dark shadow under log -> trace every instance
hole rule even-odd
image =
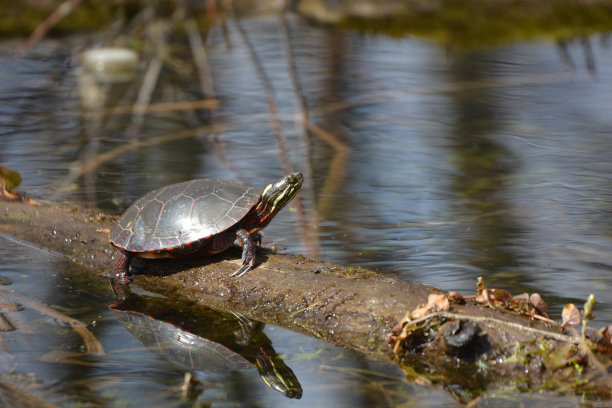
[[[263,322],[275,324],[322,339],[330,343],[360,352],[373,359],[382,360],[393,358],[388,339],[392,329],[410,310],[427,301],[428,294],[443,292],[435,288],[412,284],[363,269],[347,268],[333,264],[313,261],[300,256],[273,253],[263,250],[259,257],[261,264],[239,279],[229,277],[240,262],[240,252],[231,250],[217,256],[187,261],[143,261],[139,266],[146,274],[137,275],[133,281],[140,287],[176,300],[205,306],[222,311],[234,311]],[[503,310],[469,303],[464,305],[452,304],[449,311],[432,315],[413,330],[402,346],[401,360],[430,374],[433,381],[443,383],[448,380],[446,370],[464,378],[462,364],[487,364],[491,370],[487,378],[478,377],[477,385],[465,384],[469,388],[487,389],[486,384],[508,382],[510,376],[524,377],[524,371],[517,371],[508,364],[498,364],[502,357],[517,356],[516,345],[567,343],[579,350],[578,342],[555,327]],[[12,202],[0,202],[0,232],[61,254],[101,276],[109,272],[118,253],[108,242],[108,231],[116,218],[98,211],[54,205],[29,206]],[[609,368],[594,367],[587,363],[585,373],[595,373],[609,392]],[[526,353],[520,364],[529,364],[531,354]],[[472,345],[465,348],[463,336]]]

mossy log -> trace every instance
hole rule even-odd
[[[299,256],[275,253],[264,249],[259,256],[261,263],[254,269],[238,279],[228,277],[240,264],[240,251],[229,250],[217,256],[185,261],[169,260],[143,261],[139,268],[144,272],[135,276],[134,283],[147,290],[181,302],[209,307],[217,310],[238,312],[251,318],[285,327],[364,354],[372,359],[400,361],[411,375],[423,376],[432,382],[457,384],[472,397],[494,384],[506,384],[510,381],[530,387],[545,383],[548,388],[557,380],[556,389],[566,388],[572,390],[597,377],[597,399],[610,394],[609,364],[593,361],[593,355],[574,337],[562,333],[559,327],[497,308],[470,303],[458,304],[451,302],[450,309],[429,315],[411,323],[410,330],[404,330],[402,340],[394,355],[388,343],[393,328],[411,311],[427,301],[429,295],[446,293],[435,288],[413,284],[363,269],[348,268]],[[0,232],[45,249],[59,253],[103,278],[110,270],[119,252],[108,243],[108,230],[117,218],[99,211],[51,204],[35,206],[14,202],[0,202]],[[549,354],[563,347],[566,354],[571,351],[577,358],[554,363],[565,371],[559,378],[551,377],[546,362]],[[582,378],[576,383],[576,364],[581,366]],[[532,376],[525,376],[525,366],[531,367]],[[473,376],[465,375],[466,370],[473,372]]]

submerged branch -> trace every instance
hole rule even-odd
[[[0,380],[0,393],[2,396],[2,405],[6,407],[37,408],[56,408],[58,406],[47,402],[43,399],[26,389],[1,378]]]
[[[190,18],[185,20],[184,26],[186,30],[193,56],[194,63],[197,69],[201,94],[206,98],[215,98],[215,94],[212,76],[212,71],[208,62],[207,53],[201,38],[197,24],[193,19]]]
[[[214,109],[219,107],[219,100],[207,98],[208,99],[194,100],[188,100],[168,102],[156,103],[136,106],[132,105],[119,106],[87,111],[78,113],[79,115],[84,116],[131,115],[135,113],[137,109],[140,114],[151,114],[200,109]]]
[[[214,134],[222,132],[226,130],[226,126],[217,125],[211,126],[204,126],[194,129],[189,129],[173,133],[161,135],[143,140],[139,140],[128,142],[96,156],[79,167],[72,168],[69,175],[60,184],[59,192],[63,192],[67,190],[72,183],[80,177],[93,171],[105,163],[111,161],[124,154],[130,151],[142,148],[183,139],[192,138],[196,137],[201,134]]]
[[[82,0],[66,0],[44,21],[40,24],[37,27],[17,48],[17,52],[20,56],[24,56],[28,49],[35,45],[37,43],[55,26],[65,17],[81,4]]]
[[[30,308],[59,321],[70,325],[83,339],[88,354],[100,355],[104,354],[104,350],[101,344],[93,334],[83,323],[39,302],[32,299],[22,294],[12,291],[0,287],[0,291],[4,295],[10,297],[26,307]]]
[[[275,136],[279,151],[280,158],[284,174],[288,174],[294,172],[294,168],[289,158],[287,146],[287,139],[282,124],[275,92],[271,82],[267,75],[262,63],[239,18],[234,13],[234,21],[242,40],[246,46],[258,77],[262,84],[266,97],[270,119]],[[299,226],[303,240],[311,245],[310,254],[311,257],[319,253],[318,249],[312,246],[312,240],[307,225],[305,211],[300,197],[298,196],[293,201],[298,216]]]

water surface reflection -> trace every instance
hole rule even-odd
[[[117,303],[111,305],[111,309],[124,327],[147,348],[160,353],[164,358],[190,373],[195,371],[218,372],[228,376],[225,381],[231,381],[231,373],[252,370],[255,366],[265,384],[289,398],[302,398],[302,388],[294,373],[277,354],[270,340],[263,332],[264,324],[249,319],[243,316],[217,312],[209,308],[181,304],[157,297],[148,297],[132,293],[128,285],[120,285],[113,279],[109,279]],[[189,381],[185,384],[186,394],[195,392],[193,384],[198,382]]]

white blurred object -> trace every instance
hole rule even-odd
[[[138,71],[139,63],[139,57],[137,53],[131,49],[110,47],[108,48],[102,48],[90,49],[83,54],[82,61],[84,68],[95,76],[96,80],[106,83],[114,83],[127,82],[133,79]]]

